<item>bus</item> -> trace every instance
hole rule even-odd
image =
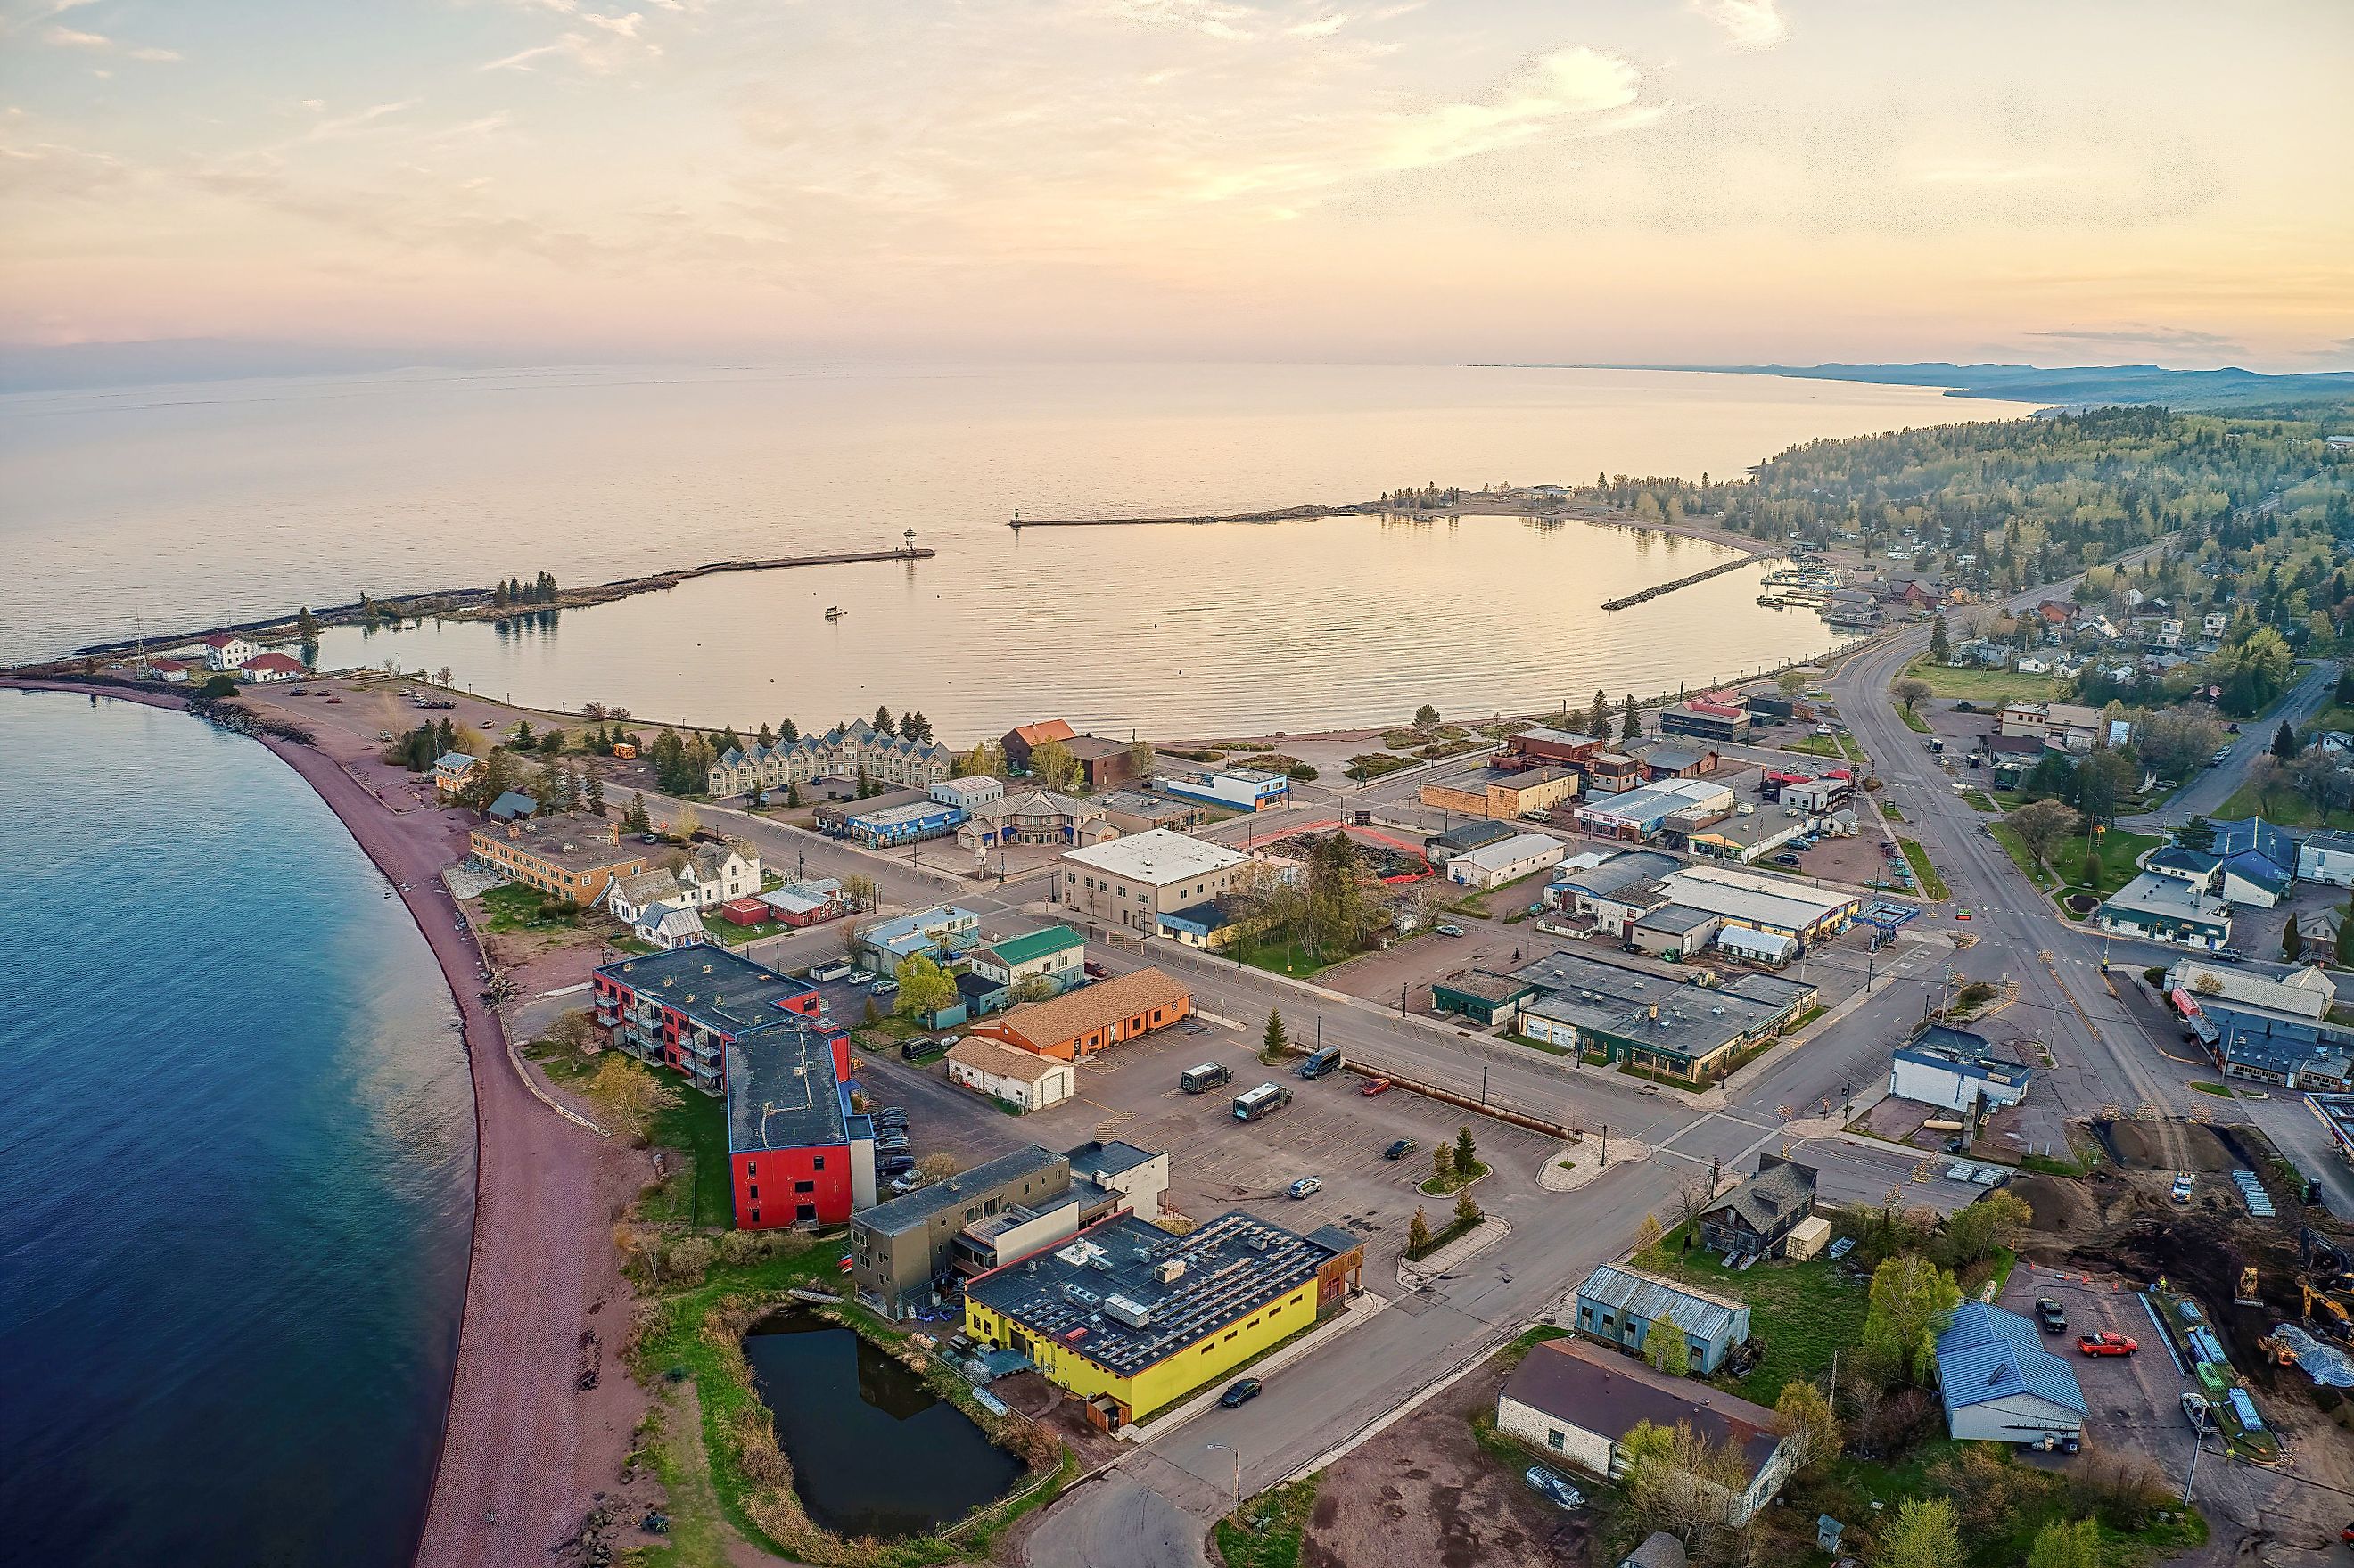
[[[1255,1121],[1288,1105],[1292,1098],[1291,1090],[1282,1086],[1268,1081],[1235,1097],[1233,1103],[1235,1118],[1246,1121]]]
[[[1181,1086],[1186,1094],[1199,1094],[1223,1086],[1232,1080],[1232,1072],[1222,1064],[1209,1061],[1185,1070],[1181,1076]]]

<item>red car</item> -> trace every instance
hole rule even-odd
[[[1393,1086],[1390,1079],[1386,1077],[1374,1077],[1368,1080],[1361,1089],[1361,1095],[1367,1097],[1374,1097],[1386,1092]]]
[[[2139,1347],[2134,1339],[2116,1332],[2103,1331],[2084,1334],[2078,1339],[2077,1348],[2085,1356],[2128,1356],[2137,1352]]]

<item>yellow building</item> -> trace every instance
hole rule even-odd
[[[1229,1376],[1238,1367],[1317,1319],[1361,1286],[1363,1242],[1346,1230],[1326,1226],[1304,1236],[1235,1211],[1179,1237],[1125,1213],[971,1280],[966,1289],[965,1330],[974,1340],[1026,1355],[1044,1377],[1086,1401],[1090,1419],[1110,1429],[1132,1424]]]

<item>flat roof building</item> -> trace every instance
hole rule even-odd
[[[1533,874],[1559,863],[1567,848],[1560,840],[1540,833],[1520,833],[1498,842],[1457,854],[1446,863],[1447,879],[1460,885],[1480,888],[1493,887]]]
[[[1126,1213],[1090,1227],[1064,1244],[1028,1255],[971,1280],[966,1287],[965,1331],[980,1343],[1022,1351],[1049,1381],[1087,1401],[1096,1419],[1111,1429],[1126,1426],[1224,1377],[1247,1360],[1310,1324],[1360,1286],[1363,1245],[1348,1232],[1327,1228],[1305,1236],[1236,1211],[1217,1216],[1181,1237]]]
[[[1703,779],[1676,779],[1593,800],[1576,810],[1576,821],[1596,835],[1642,842],[1655,837],[1671,815],[1698,821],[1734,812],[1734,794],[1730,787]]]
[[[875,1201],[874,1137],[870,1119],[849,1111],[847,1035],[829,1025],[808,1021],[753,1031],[726,1048],[726,1090],[735,1222],[741,1230],[843,1224]]]
[[[1570,952],[1558,952],[1526,964],[1509,978],[1538,994],[1521,1004],[1519,1029],[1531,1037],[1569,1050],[1607,1056],[1614,1063],[1693,1082],[1717,1075],[1734,1055],[1776,1033],[1792,1017],[1792,1004],[1776,1005],[1712,987]]]
[[[2103,931],[2214,951],[2229,945],[2232,928],[2231,906],[2203,890],[2203,885],[2146,870],[2100,905],[2095,921]]]
[[[1889,1092],[1893,1096],[1961,1113],[1976,1112],[1980,1107],[2003,1107],[2017,1105],[2026,1097],[2031,1075],[2028,1066],[1997,1057],[1985,1037],[1959,1029],[1933,1023],[1893,1054]]]
[[[1159,914],[1231,893],[1250,857],[1231,849],[1165,829],[1153,830],[1068,851],[1059,858],[1055,894],[1061,903],[1097,919],[1152,934],[1157,930]]]
[[[1727,926],[1741,926],[1787,936],[1802,945],[1844,931],[1861,911],[1861,901],[1856,895],[1784,877],[1771,876],[1722,865],[1700,864],[1687,866],[1661,880],[1673,902],[1718,915]]]
[[[513,880],[557,898],[568,900],[585,908],[598,902],[615,877],[631,875],[647,869],[642,845],[621,843],[618,822],[588,815],[567,814],[474,826],[469,833],[469,857]]]
[[[597,969],[592,977],[592,1022],[604,1044],[682,1073],[698,1088],[716,1096],[725,1088],[726,1048],[768,1030],[786,1030],[822,1020],[822,1003],[816,989],[717,945],[702,944],[625,959]]]
[[[961,1230],[1016,1204],[1035,1207],[1061,1196],[1071,1186],[1071,1169],[1066,1157],[1031,1144],[858,1213],[853,1217],[850,1247],[854,1289],[859,1300],[887,1318],[899,1319],[920,1308],[949,1272],[951,1244]]]

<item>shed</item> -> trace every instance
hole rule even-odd
[[[1703,1375],[1713,1375],[1734,1347],[1747,1340],[1751,1313],[1745,1303],[1686,1286],[1635,1268],[1606,1265],[1594,1269],[1575,1288],[1575,1327],[1589,1337],[1634,1351],[1643,1351],[1655,1324],[1665,1324],[1685,1334],[1692,1370]]]

